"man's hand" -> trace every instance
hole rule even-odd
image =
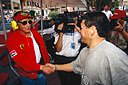
[[[123,28],[123,26],[119,23],[118,22],[118,26],[117,26],[113,29],[120,32]]]
[[[58,25],[57,29],[59,30],[63,30],[62,29],[64,25],[63,23],[59,25]]]
[[[41,65],[40,68],[40,70],[47,74],[53,73],[55,70],[50,67],[51,66],[45,65]]]
[[[48,63],[44,65],[46,65],[47,66],[54,70],[54,71],[57,70],[56,65]]]
[[[80,33],[80,29],[76,24],[75,26],[75,30]]]

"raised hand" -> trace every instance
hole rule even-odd
[[[58,25],[57,29],[59,30],[63,30],[62,29],[64,25],[63,23],[59,25]]]

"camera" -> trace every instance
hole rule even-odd
[[[114,19],[110,21],[110,31],[114,31],[114,28],[119,25],[118,23],[118,19]]]
[[[51,20],[43,20],[43,29],[47,29],[52,27],[53,25],[51,22]],[[38,30],[41,30],[41,20],[40,20],[35,23],[39,23]],[[33,27],[35,25],[34,23]]]
[[[53,18],[49,20],[43,20],[43,29],[51,28],[53,25],[51,21],[52,19],[54,21],[55,27],[55,31],[58,32],[69,33],[73,33],[74,31],[75,25],[69,25],[69,23],[75,23],[77,20],[77,23],[78,21],[77,26],[80,27],[81,20],[81,16],[80,18],[77,12],[66,12],[68,11],[64,12],[63,14],[59,14]],[[59,30],[57,29],[58,25],[62,24],[63,22],[64,25],[62,29],[63,30]],[[39,23],[39,28],[41,28],[40,24]],[[41,22],[42,21],[38,22],[41,23]]]
[[[61,32],[66,33],[73,33],[74,31],[75,25],[69,25],[69,23],[75,23],[75,21],[79,20],[77,19],[78,17],[78,13],[76,12],[66,12],[68,11],[64,12],[64,14],[60,14],[58,15],[54,18],[55,20],[55,30],[56,32],[60,32],[60,30],[57,29],[58,25],[62,23],[64,23],[64,25],[62,29]],[[77,18],[76,19],[76,17],[77,17]]]
[[[43,20],[43,28],[45,29],[49,28],[53,26],[51,22],[51,20]]]

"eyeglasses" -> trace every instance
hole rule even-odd
[[[32,24],[32,20],[27,21],[20,22],[18,23],[22,23],[24,25],[26,25],[28,21],[29,24]]]

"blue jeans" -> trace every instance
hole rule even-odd
[[[40,73],[42,74],[38,74],[38,78],[36,79],[30,79],[25,77],[21,77],[21,81],[23,85],[46,85],[46,79],[44,75],[45,74]]]

